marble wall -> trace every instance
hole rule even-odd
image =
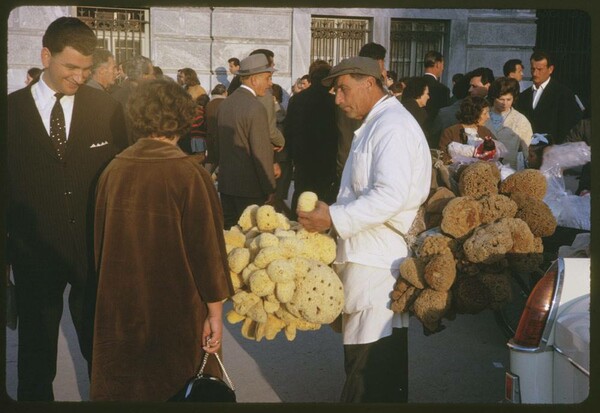
[[[442,81],[450,86],[452,73],[463,73],[480,66],[490,67],[498,77],[502,74],[502,65],[507,59],[518,58],[524,60],[528,75],[528,59],[535,44],[536,28],[534,10],[448,9],[285,8],[232,8],[190,7],[186,8],[154,7],[150,10],[150,57],[167,75],[175,77],[178,68],[190,67],[197,71],[202,85],[209,91],[218,83],[228,84],[232,77],[227,71],[229,57],[243,58],[256,48],[268,48],[275,53],[276,70],[273,80],[289,92],[293,80],[307,73],[310,62],[311,16],[364,17],[371,19],[373,41],[389,47],[390,22],[393,18],[446,20],[449,24],[445,71]],[[40,66],[41,38],[46,26],[56,18],[65,15],[72,15],[74,8],[67,6],[19,7],[11,12],[8,22],[8,92],[23,87],[26,70],[32,66]]]

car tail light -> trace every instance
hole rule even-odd
[[[519,322],[515,335],[512,340],[513,343],[520,346],[536,348],[540,345],[555,295],[558,278],[559,269],[558,260],[553,263],[545,274],[538,282],[529,296]]]

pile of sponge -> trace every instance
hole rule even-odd
[[[236,225],[224,231],[231,277],[235,292],[232,298],[234,308],[225,316],[231,324],[242,322],[241,332],[244,337],[258,341],[263,339],[272,340],[283,330],[287,340],[295,340],[297,330],[318,330],[322,324],[331,324],[341,312],[344,299],[342,282],[330,266],[336,255],[336,242],[328,234],[308,232],[297,223],[289,220],[270,205],[251,205],[244,210]],[[303,193],[299,199],[299,210],[312,210],[317,200],[315,193]]]
[[[392,310],[399,312],[411,311],[422,323],[426,334],[437,332],[444,328],[441,322],[442,318],[451,318],[458,313],[477,313],[487,308],[499,309],[512,299],[511,273],[529,273],[539,271],[543,260],[543,249],[542,238],[554,234],[557,224],[550,209],[542,200],[546,192],[546,180],[538,170],[527,169],[514,173],[502,181],[496,163],[480,161],[469,165],[458,172],[458,194],[445,187],[435,189],[425,204],[425,219],[429,230],[423,233],[415,251],[415,256],[404,260],[400,268],[400,274],[392,295]]]

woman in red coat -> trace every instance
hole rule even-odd
[[[175,143],[190,129],[195,113],[195,107],[191,97],[176,83],[166,80],[154,80],[135,90],[130,99],[127,110],[134,129],[141,138],[118,155],[108,166],[99,179],[96,195],[95,228],[95,253],[98,284],[90,396],[92,400],[141,401],[165,401],[179,391],[198,370],[205,352],[214,353],[220,349],[222,337],[222,301],[233,293],[229,276],[223,232],[223,218],[219,200],[210,176],[201,165],[183,152]],[[207,373],[221,376],[215,361],[211,356]]]

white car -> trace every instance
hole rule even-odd
[[[513,403],[534,403],[539,404],[578,403],[583,401],[589,396],[590,326],[590,258],[558,258],[536,285],[529,296],[515,335],[508,343],[510,354],[510,370],[506,372],[505,395],[507,401]]]

